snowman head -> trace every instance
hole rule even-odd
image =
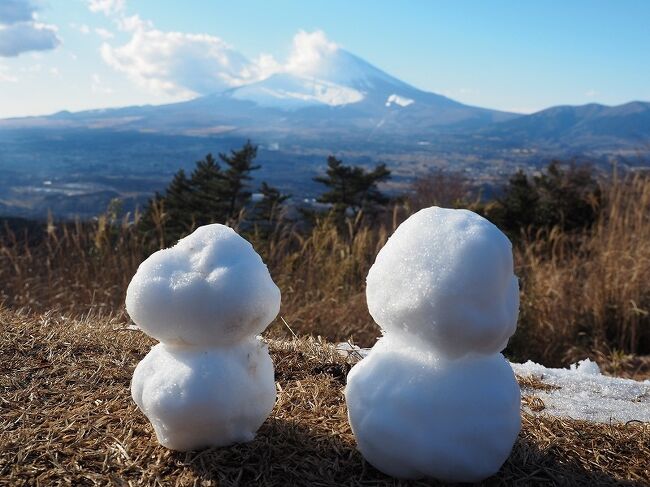
[[[401,224],[379,253],[367,276],[367,298],[369,311],[384,333],[401,334],[415,345],[422,345],[446,357],[455,358],[470,353],[497,353],[503,349],[516,327],[519,304],[518,281],[514,274],[511,245],[507,237],[493,224],[471,211],[433,207],[419,211]]]
[[[241,237],[231,228],[218,224],[202,226],[172,247],[154,253],[140,265],[127,290],[126,303],[127,310],[133,321],[149,335],[167,344],[210,346],[229,345],[262,332],[280,311],[280,291],[272,280],[267,268],[250,243]]]

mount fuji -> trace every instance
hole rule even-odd
[[[515,114],[468,106],[440,95],[420,90],[382,71],[356,56],[339,47],[319,57],[317,63],[298,69],[278,71],[263,79],[183,102],[165,105],[96,110],[74,113],[62,112],[46,117],[35,117],[0,121],[0,128],[20,127],[83,128],[147,131],[145,132],[195,136],[234,133],[264,139],[286,135],[293,137],[303,135],[319,136],[339,130],[347,137],[352,129],[357,137],[366,138],[373,135],[402,133],[425,134],[442,127],[448,129],[473,128],[516,118]]]
[[[187,101],[163,105],[135,106],[0,120],[0,213],[28,216],[44,215],[50,209],[59,216],[90,216],[104,209],[111,198],[120,197],[130,205],[143,202],[153,191],[163,189],[178,168],[192,169],[195,161],[210,153],[238,148],[247,138],[259,145],[262,168],[255,176],[301,198],[313,197],[320,190],[311,179],[323,169],[327,154],[337,154],[348,163],[367,165],[385,161],[393,171],[393,184],[398,186],[434,166],[466,171],[475,182],[484,186],[495,184],[519,167],[537,168],[552,158],[583,158],[602,165],[616,159],[619,165],[647,166],[650,159],[650,103],[636,102],[616,107],[597,105],[554,107],[528,116],[466,105],[438,94],[424,91],[401,81],[342,48],[330,47],[308,62],[284,65],[262,79],[251,80]]]

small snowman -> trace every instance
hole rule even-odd
[[[273,365],[266,346],[258,336],[279,313],[281,295],[265,265],[250,243],[226,225],[214,224],[201,227],[172,247],[154,253],[140,265],[127,290],[126,305],[129,315],[144,332],[160,341],[136,367],[131,386],[132,396],[137,405],[152,423],[159,442],[170,449],[183,451],[250,441],[273,408],[276,396]]]
[[[349,418],[359,449],[368,462],[388,475],[412,479],[430,477],[449,482],[476,482],[496,473],[508,457],[520,429],[520,390],[510,366],[501,353],[516,327],[519,306],[518,281],[513,272],[513,261],[510,241],[497,227],[473,212],[432,207],[419,211],[401,224],[379,253],[367,277],[367,300],[370,313],[381,328],[383,335],[367,356],[350,370],[345,391]]]

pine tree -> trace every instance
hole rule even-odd
[[[219,158],[226,164],[227,168],[223,173],[223,179],[222,186],[219,196],[223,199],[226,206],[226,218],[232,220],[237,218],[241,211],[249,203],[251,196],[247,182],[252,179],[250,175],[251,171],[259,169],[261,166],[252,164],[257,155],[257,146],[252,145],[249,139],[239,151],[231,151],[230,155],[220,153]]]
[[[177,172],[163,194],[156,193],[145,208],[140,228],[145,232],[155,234],[158,241],[169,244],[188,234],[197,227],[212,223],[228,223],[237,219],[242,212],[250,203],[251,197],[247,182],[251,180],[250,172],[261,167],[252,163],[257,153],[257,148],[248,141],[240,150],[231,151],[230,155],[218,154],[225,166],[224,170],[210,153],[202,160],[198,161],[189,178],[182,169]]]
[[[353,217],[361,211],[370,216],[375,216],[390,200],[378,190],[377,184],[389,180],[391,173],[384,163],[377,166],[371,172],[357,166],[346,166],[338,159],[333,156],[329,156],[327,162],[328,167],[325,176],[317,176],[313,180],[326,186],[328,190],[317,198],[318,202],[330,204],[335,214],[342,217],[351,212]]]
[[[261,200],[255,203],[254,211],[255,215],[255,222],[258,224],[273,224],[278,222],[281,218],[282,209],[283,203],[291,196],[287,194],[283,194],[276,188],[269,185],[265,182],[262,182],[259,190],[262,196]]]

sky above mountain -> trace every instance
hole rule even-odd
[[[395,2],[377,0],[279,1],[155,0],[0,0],[0,118],[70,110],[178,101],[252,83],[274,74],[322,78],[328,70],[327,62],[338,49],[345,49],[416,88],[441,94],[468,104],[525,113],[555,105],[591,103],[619,104],[632,100],[650,100],[650,31],[647,27],[650,3],[644,0],[588,0],[531,2],[509,1],[423,1]]]

